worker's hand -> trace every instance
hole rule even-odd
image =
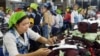
[[[41,48],[36,51],[35,52],[36,56],[46,56],[52,51],[50,49],[46,48]]]
[[[56,42],[57,38],[56,36],[49,38],[47,43],[50,45],[52,45]]]

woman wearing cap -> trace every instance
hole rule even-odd
[[[4,50],[4,56],[47,56],[50,52],[52,50],[50,50],[46,48],[42,48],[34,52],[30,53],[28,53],[29,42],[28,39],[29,38],[36,41],[46,44],[53,44],[55,40],[55,38],[45,39],[47,38],[42,37],[37,33],[36,33],[30,29],[29,28],[30,22],[28,17],[25,12],[21,11],[17,12],[15,12],[11,17],[9,21],[9,30],[5,35],[3,39],[4,45],[3,50],[4,48],[3,52]]]

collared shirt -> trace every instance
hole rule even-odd
[[[6,49],[7,49],[8,52],[9,53],[9,56],[15,56],[21,53],[18,52],[17,45],[16,45],[16,37],[19,38],[20,40],[19,40],[23,44],[26,45],[28,43],[28,37],[27,37],[27,34],[29,35],[32,40],[35,40],[35,41],[38,40],[41,36],[38,33],[35,33],[34,31],[31,30],[31,29],[28,29],[27,33],[24,33],[24,39],[19,34],[16,29],[14,29],[15,30],[15,35],[16,35],[16,37],[14,35],[13,33],[10,32],[9,30],[5,35],[3,39],[3,42],[4,42],[4,48],[3,48],[4,50],[3,50],[5,52]],[[6,47],[6,48],[5,48]]]

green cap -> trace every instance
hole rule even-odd
[[[37,10],[38,6],[38,4],[36,3],[31,3],[30,6],[31,8]]]
[[[63,12],[59,9],[57,9],[56,12],[57,14],[61,14]]]
[[[9,20],[9,21],[8,25],[9,23],[9,28],[10,28],[17,23],[17,21],[21,19],[22,17],[26,15],[27,14],[23,11],[19,11],[17,12],[16,12],[12,15],[11,16]]]

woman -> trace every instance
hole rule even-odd
[[[44,37],[49,38],[50,36],[52,26],[54,22],[53,16],[50,11],[51,7],[52,7],[50,3],[45,3],[42,7],[41,11],[43,15],[43,19],[41,21],[42,28],[43,34]]]
[[[29,38],[36,41],[40,42],[44,44],[53,44],[55,40],[55,38],[51,38],[47,40],[47,39],[41,36],[37,33],[36,33],[30,29],[29,28],[30,22],[28,17],[25,12],[21,11],[17,12],[15,12],[11,17],[9,21],[9,30],[5,35],[3,39],[4,45],[4,49],[3,47],[4,51],[4,56],[46,56],[52,51],[46,48],[42,48],[34,52],[30,53],[28,53],[28,51],[29,43],[27,42],[29,42],[28,39]]]
[[[53,36],[58,35],[58,33],[61,33],[61,31],[63,24],[63,18],[61,14],[63,12],[59,9],[57,9],[55,13],[57,14],[54,15],[53,13],[54,19],[53,17],[54,21],[54,25],[52,27],[52,35],[55,35]]]
[[[76,24],[77,25],[77,23],[79,22],[78,11],[77,11],[79,7],[79,5],[76,4],[73,6],[73,11],[71,12],[71,24],[72,24],[72,28],[74,28]],[[72,30],[74,30],[72,29]]]
[[[69,8],[67,8],[65,12],[64,21],[65,30],[67,29],[70,28],[68,29],[72,30],[71,19],[71,9]],[[68,28],[67,28],[67,27],[68,27]]]

